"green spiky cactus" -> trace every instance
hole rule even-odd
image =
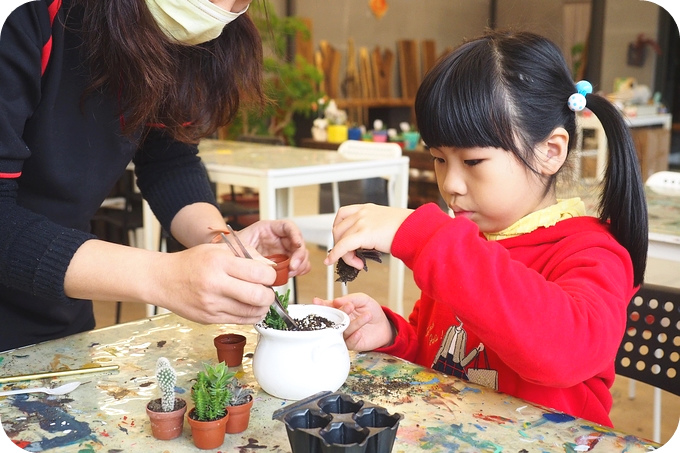
[[[161,393],[161,404],[163,412],[170,412],[174,410],[175,402],[175,398],[176,373],[167,358],[162,357],[158,359],[156,369],[156,377]]]

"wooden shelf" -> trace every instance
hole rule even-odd
[[[407,107],[412,108],[415,100],[411,98],[352,98],[350,99],[334,99],[339,109],[358,108],[376,108]]]

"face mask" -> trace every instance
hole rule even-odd
[[[213,40],[219,36],[226,25],[247,11],[248,7],[238,13],[227,11],[207,0],[146,0],[146,4],[158,25],[169,38],[184,44],[195,45]]]

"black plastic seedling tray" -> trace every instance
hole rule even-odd
[[[404,415],[397,413],[390,415],[386,409],[361,400],[355,401],[348,394],[333,392],[321,392],[275,411],[272,418],[282,421],[285,425],[293,453],[389,453],[392,449],[399,423]]]

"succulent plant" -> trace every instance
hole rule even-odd
[[[156,367],[156,377],[161,393],[161,406],[163,412],[170,412],[174,410],[176,396],[175,398],[176,371],[172,367],[168,359],[164,357],[160,357],[157,362]]]
[[[215,365],[204,364],[204,370],[198,372],[196,382],[192,388],[191,396],[195,406],[195,416],[198,421],[210,421],[219,419],[225,415],[227,405],[231,397],[231,393],[229,389],[230,380],[234,377],[235,372],[229,372],[225,362],[219,362]]]
[[[231,394],[229,401],[228,406],[237,406],[245,404],[249,401],[252,396],[253,390],[248,387],[244,387],[235,376],[229,381],[229,390]]]
[[[272,305],[264,319],[263,323],[269,327],[278,330],[288,330],[284,320],[282,318],[276,311]],[[287,290],[284,296],[277,292],[277,296],[278,295],[284,309],[287,310],[289,301],[290,294],[290,290]]]

